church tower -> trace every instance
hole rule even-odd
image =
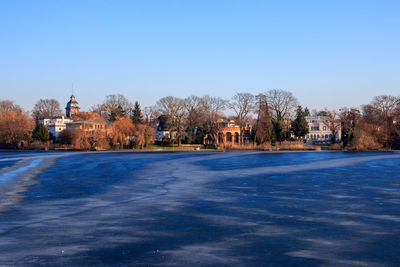
[[[71,116],[78,114],[80,110],[78,102],[76,100],[74,95],[71,95],[70,101],[67,103],[66,110],[66,117],[71,118],[73,117]]]

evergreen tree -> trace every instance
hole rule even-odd
[[[286,131],[284,131],[283,122],[283,120],[279,120],[281,121],[274,121],[272,122],[273,124],[276,140],[276,141],[281,142],[285,140],[286,140]]]
[[[133,113],[132,115],[132,119],[133,123],[138,124],[142,124],[143,122],[143,118],[140,106],[137,100],[134,105]]]
[[[306,119],[307,114],[309,114],[309,112],[307,108],[303,111],[302,107],[300,106],[298,106],[296,113],[296,118],[292,123],[292,129],[293,131],[295,136],[299,137],[303,137],[307,134],[309,133],[309,127],[308,123]]]
[[[48,130],[43,124],[39,123],[38,123],[32,133],[32,136],[34,140],[37,140],[43,142],[49,141],[50,135]]]

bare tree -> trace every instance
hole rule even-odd
[[[396,110],[400,104],[400,98],[390,95],[383,95],[379,96],[375,96],[370,105],[371,105],[373,109],[378,115],[380,119],[380,125],[382,126],[384,133],[383,135],[385,140],[384,141],[385,146],[391,147],[391,145],[389,141],[393,125],[394,118],[396,114]]]
[[[255,140],[257,144],[262,144],[272,140],[272,135],[273,127],[267,100],[266,95],[262,94],[258,94],[256,97],[257,117],[255,125]]]
[[[53,99],[39,99],[41,100],[37,101],[32,111],[32,115],[35,120],[37,121],[40,119],[46,118],[50,118],[62,116],[63,113],[60,107],[60,103],[57,100]]]
[[[390,95],[383,95],[379,96],[375,96],[371,104],[378,112],[380,112],[383,117],[386,118],[392,115],[396,108],[399,104],[400,102],[400,98]]]
[[[182,133],[184,128],[185,108],[185,103],[182,99],[171,96],[161,98],[156,104],[156,107],[161,114],[167,116],[170,120],[171,130],[176,131],[176,136],[179,147],[181,144]]]
[[[104,111],[105,106],[102,104],[95,104],[97,105],[92,105],[90,108],[90,112],[95,112],[100,116],[105,119],[107,118],[107,113],[105,109]]]
[[[323,110],[319,110],[313,109],[312,112],[312,116],[327,116],[330,114],[328,114],[329,112],[326,106]]]
[[[200,97],[195,96],[191,96],[184,99],[185,108],[186,112],[186,125],[188,129],[188,133],[192,136],[190,136],[191,140],[194,140],[196,132],[201,125],[204,120],[204,113],[203,109],[202,100]]]
[[[220,131],[220,125],[219,121],[222,117],[222,113],[227,105],[227,101],[219,97],[213,97],[206,95],[201,98],[202,107],[205,117],[204,123],[206,131],[214,143],[214,144],[218,144],[218,135]]]
[[[381,123],[381,116],[374,106],[370,105],[372,104],[362,105],[362,116],[366,123],[375,124],[377,125]]]
[[[150,106],[151,107],[145,107],[143,110],[144,123],[149,126],[151,126],[156,119],[158,114],[158,113],[155,108]]]
[[[244,134],[245,128],[248,122],[250,113],[254,111],[255,105],[255,96],[249,93],[236,93],[229,104],[229,107],[235,112],[236,116],[237,123],[239,124],[240,128],[240,143],[243,144],[244,142]]]
[[[19,113],[21,113],[23,111],[21,107],[20,106],[13,103],[13,101],[7,100],[0,100],[0,116],[5,113],[11,111],[15,111]]]
[[[290,119],[292,118],[296,109],[298,105],[298,102],[291,92],[286,91],[278,89],[269,90],[266,94],[267,99],[270,109],[273,121],[278,121]]]
[[[288,138],[286,134],[290,127],[288,121],[293,118],[294,112],[298,105],[297,99],[293,95],[291,92],[286,91],[278,89],[269,90],[266,94],[269,108],[270,108],[271,116],[275,131],[275,136],[276,134],[277,141],[282,141]]]
[[[340,119],[339,114],[336,110],[332,110],[330,111],[326,109],[325,109],[323,113],[319,113],[325,115],[318,115],[321,116],[325,116],[326,118],[323,122],[329,129],[331,131],[332,135],[331,143],[336,143],[337,139],[336,137],[338,134],[341,128],[341,123]]]
[[[132,103],[123,95],[121,94],[117,94],[119,95],[108,95],[105,100],[102,104],[93,106],[91,110],[96,110],[98,114],[107,120],[111,121],[115,121],[118,117],[131,117],[131,115],[133,107]]]

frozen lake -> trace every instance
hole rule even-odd
[[[0,265],[21,266],[149,266],[285,266],[400,266],[400,152],[351,153],[339,152],[210,152],[152,153],[112,152],[76,153],[36,152],[0,152]]]

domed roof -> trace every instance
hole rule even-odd
[[[79,107],[79,105],[77,101],[76,100],[74,95],[71,95],[70,100],[67,104],[67,105],[66,109],[67,108]]]

